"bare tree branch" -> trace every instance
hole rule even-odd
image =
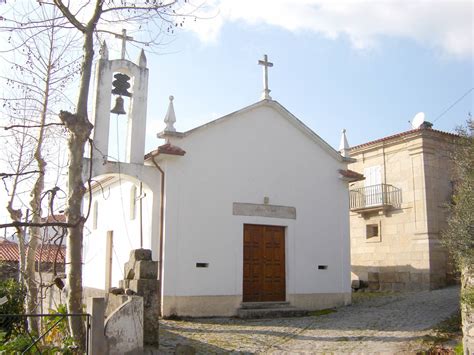
[[[37,173],[41,173],[40,172],[39,170],[34,170],[32,171],[23,172],[13,173],[0,173],[0,177],[2,178],[9,177],[25,175],[33,174]]]
[[[40,125],[13,125],[5,127],[3,127],[5,131],[6,130],[7,130],[15,128],[41,128],[53,126],[64,126],[64,123],[46,123],[48,124]]]

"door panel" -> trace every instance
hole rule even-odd
[[[377,165],[377,166],[368,167],[364,169],[364,175],[366,178],[364,182],[365,190],[365,197],[364,195],[365,202],[365,206],[374,206],[382,204],[383,200],[382,179],[382,173],[381,166]]]
[[[285,301],[286,296],[285,271],[285,250],[284,227],[276,226],[252,225],[244,225],[244,249],[243,272],[243,302]]]

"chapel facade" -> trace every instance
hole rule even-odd
[[[95,144],[92,161],[86,159],[84,176],[93,176],[95,181],[84,205],[91,206],[91,216],[85,226],[88,233],[84,240],[83,284],[89,290],[85,294],[102,294],[128,276],[124,266],[132,249],[151,249],[153,260],[158,261],[158,277],[162,316],[231,316],[244,314],[252,306],[270,305],[299,310],[314,310],[348,304],[351,299],[350,272],[348,183],[361,177],[346,168],[351,159],[344,157],[270,96],[268,85],[268,68],[273,65],[266,56],[258,63],[264,67],[262,100],[199,127],[183,132],[177,131],[173,97],[171,97],[165,119],[166,129],[158,135],[165,142],[145,155],[144,146],[148,71],[144,54],[140,56],[138,65],[124,59],[108,60],[107,50],[103,50],[97,69],[94,140]],[[111,88],[118,104],[111,110],[114,114],[127,116],[128,137],[125,160],[112,162],[108,155]],[[132,77],[130,91],[119,90],[121,85],[111,84],[114,76],[118,81]],[[129,109],[124,109],[122,96],[128,95]]]

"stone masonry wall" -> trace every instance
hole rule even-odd
[[[353,277],[367,282],[371,290],[409,290],[430,289],[445,286],[446,276],[449,268],[446,250],[439,244],[439,234],[445,223],[446,218],[444,204],[449,201],[451,191],[449,157],[449,142],[434,135],[428,130],[409,137],[377,144],[373,147],[351,152],[351,157],[356,158],[357,162],[350,164],[349,168],[360,173],[364,173],[364,168],[378,165],[382,167],[382,182],[392,185],[401,190],[402,202],[399,208],[364,213],[350,212],[351,232],[351,257]],[[367,238],[365,227],[370,224],[378,224],[380,235],[376,238]],[[364,181],[352,185],[350,189],[364,186]]]

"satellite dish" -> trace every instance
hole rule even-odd
[[[418,112],[414,117],[411,122],[412,128],[413,129],[417,129],[422,125],[425,120],[425,116],[424,112]]]

